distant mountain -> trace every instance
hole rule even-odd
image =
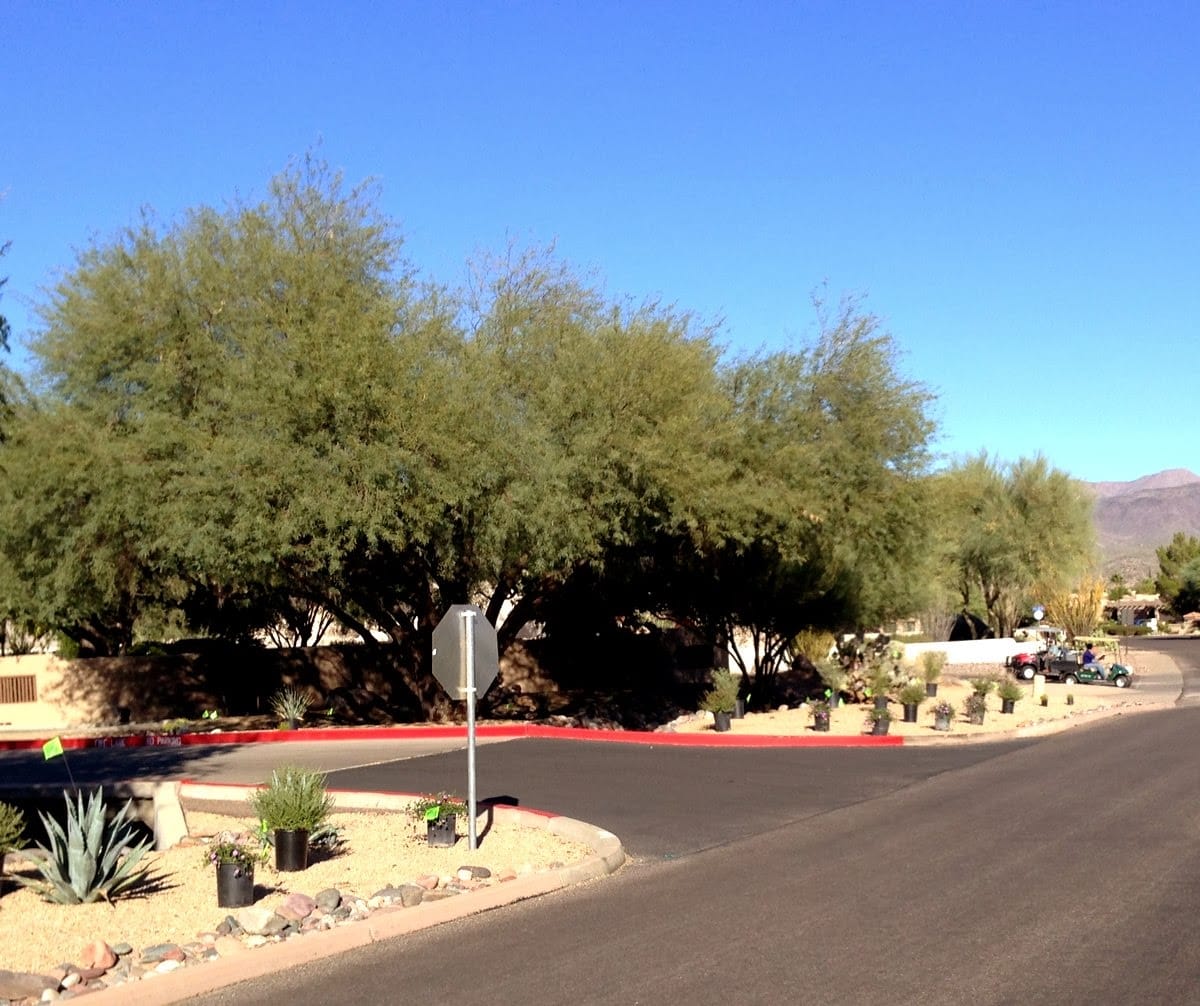
[[[1156,548],[1169,542],[1177,531],[1200,537],[1200,477],[1186,469],[1173,469],[1128,482],[1089,483],[1097,498],[1094,519],[1105,573],[1120,572],[1129,583],[1157,572]]]

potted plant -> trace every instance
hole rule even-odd
[[[807,705],[813,721],[813,730],[819,732],[828,732],[830,728],[830,721],[831,711],[830,704],[827,700],[815,699],[808,701]]]
[[[214,865],[216,869],[218,907],[246,907],[254,902],[254,879],[255,865],[263,858],[264,849],[261,843],[227,831],[218,834],[211,843],[204,848],[204,862]]]
[[[879,661],[871,670],[868,680],[867,694],[872,697],[874,707],[878,709],[886,709],[888,702],[888,693],[892,684],[891,674],[885,663]]]
[[[273,835],[276,869],[283,871],[297,871],[307,868],[308,839],[310,834],[322,824],[333,810],[333,799],[326,791],[326,776],[319,772],[290,765],[273,770],[270,780],[248,797],[251,806],[259,818],[263,832]]]
[[[983,725],[986,711],[986,692],[975,691],[967,697],[964,703],[964,712],[970,723],[977,725]]]
[[[415,821],[425,823],[427,841],[428,845],[438,847],[452,847],[456,840],[456,825],[459,815],[465,816],[468,811],[464,801],[446,792],[423,796],[409,805],[409,812]]]
[[[950,730],[950,726],[955,714],[955,710],[953,706],[949,701],[942,699],[935,703],[931,709],[931,714],[934,720],[934,729],[945,732]]]
[[[911,723],[918,723],[918,709],[920,704],[927,696],[924,683],[912,680],[899,691],[899,700],[904,710],[904,722]]]
[[[701,699],[700,708],[713,714],[715,730],[723,732],[729,730],[731,725],[731,715],[735,708],[738,691],[738,685],[730,671],[723,669],[716,669],[711,672],[710,679],[711,686]]]
[[[946,661],[946,652],[938,650],[923,652],[920,657],[923,678],[927,697],[937,697],[938,682]]]
[[[1001,713],[1006,714],[1012,714],[1015,710],[1015,703],[1024,697],[1024,692],[1018,683],[1010,678],[1006,678],[999,686],[997,692],[1002,704]]]
[[[818,673],[826,687],[825,696],[831,709],[837,708],[839,704],[841,691],[844,687],[846,679],[846,672],[840,664],[830,660],[826,660],[817,665]]]
[[[296,729],[304,718],[311,705],[311,700],[305,691],[290,687],[282,687],[272,696],[271,703],[272,708],[279,720],[281,728]]]
[[[870,708],[867,713],[867,725],[871,734],[877,736],[887,735],[891,719],[891,714],[887,706]]]

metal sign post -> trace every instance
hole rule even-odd
[[[469,608],[460,613],[461,617],[460,632],[466,684],[468,759],[468,828],[469,850],[477,850],[476,822],[476,738],[475,718],[477,697],[474,636],[476,611]]]
[[[434,630],[432,638],[432,668],[434,675],[452,699],[466,702],[468,731],[468,804],[470,850],[477,849],[476,818],[476,737],[475,716],[478,697],[488,691],[498,676],[498,641],[496,631],[479,608],[468,604],[458,604],[450,607]]]

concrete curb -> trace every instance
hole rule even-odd
[[[523,901],[612,874],[625,862],[625,853],[618,836],[586,822],[532,809],[493,805],[492,812],[514,826],[541,828],[592,848],[592,853],[577,863],[533,874],[467,894],[410,908],[378,908],[369,918],[325,931],[308,933],[223,958],[87,994],[87,1002],[103,1006],[135,1002],[142,1006],[164,1006],[310,962]],[[174,786],[175,799],[200,803],[242,801],[253,786],[185,782]],[[402,809],[418,794],[332,792],[339,809]]]

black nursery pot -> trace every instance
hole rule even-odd
[[[907,704],[903,706],[904,714],[903,720],[907,723],[918,723],[918,704]]]
[[[274,832],[275,842],[275,859],[276,869],[282,872],[297,872],[307,868],[308,841],[309,834],[307,830],[286,830],[278,829]]]
[[[732,716],[730,712],[719,712],[714,712],[714,729],[719,732],[729,731],[731,728],[731,722]]]
[[[456,840],[456,815],[448,815],[436,820],[428,820],[427,825],[427,845],[435,847],[454,847]]]
[[[926,697],[936,697],[938,692],[938,684],[935,682],[927,682],[925,686],[926,692]]]
[[[253,868],[235,864],[218,864],[217,869],[217,907],[244,907],[253,904],[254,877]]]
[[[1015,700],[1011,699],[1001,699],[1002,705],[1001,712],[1005,714],[1011,714],[1015,712]]]

